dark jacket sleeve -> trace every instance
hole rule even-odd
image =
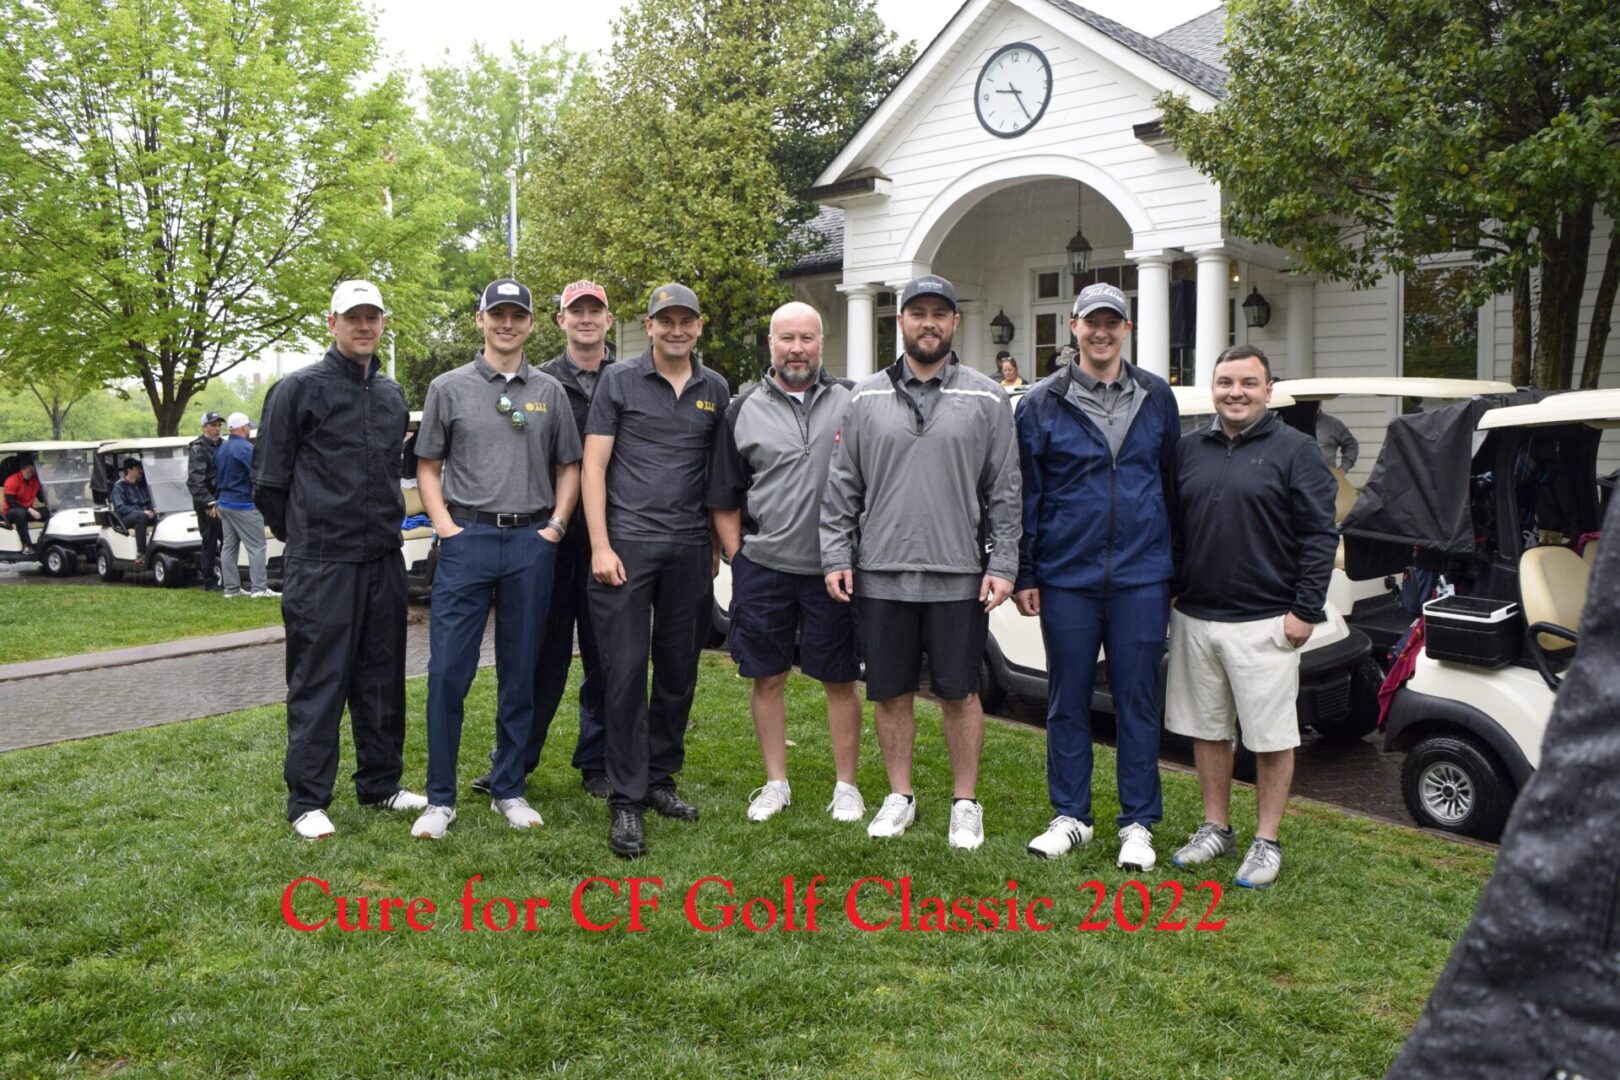
[[[294,465],[296,461],[300,434],[296,414],[296,393],[287,381],[277,381],[267,393],[258,437],[254,444],[252,459],[252,478],[255,503],[275,537],[284,543],[287,538],[286,516]]]
[[[720,422],[711,449],[705,504],[711,509],[730,511],[742,508],[751,478],[751,469],[738,449],[735,438],[735,428],[741,407],[748,397],[746,393],[732,400]]]
[[[1320,623],[1326,618],[1323,609],[1337,551],[1338,533],[1334,522],[1337,482],[1314,444],[1304,444],[1293,456],[1290,468],[1290,494],[1292,527],[1300,546],[1294,601],[1290,610],[1297,617],[1309,623]]]
[[[1015,590],[1020,591],[1037,587],[1034,556],[1039,524],[1040,508],[1044,487],[1038,460],[1042,449],[1043,432],[1035,414],[1039,399],[1029,398],[1015,412],[1015,422],[1022,481],[1022,531],[1019,547],[1019,561]]]
[[[188,449],[188,467],[187,486],[194,502],[207,505],[211,505],[217,502],[217,492],[211,489],[209,482],[213,474],[212,464],[214,453],[214,447],[209,446],[205,439],[199,438],[191,443]]]
[[[128,485],[121,480],[113,485],[110,491],[110,502],[114,514],[122,519],[130,512],[139,508],[132,504],[132,493]]]
[[[1182,517],[1180,472],[1185,451],[1182,447],[1183,440],[1198,438],[1195,433],[1176,440],[1170,451],[1168,466],[1165,473],[1167,514],[1170,526],[1172,565],[1172,577],[1170,583],[1170,594],[1173,599],[1185,591],[1186,582],[1185,563],[1185,533]]]

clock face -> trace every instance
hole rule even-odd
[[[975,93],[975,107],[980,122],[991,134],[1005,138],[1015,137],[1030,129],[1040,120],[1051,99],[1053,80],[1050,64],[1040,50],[1026,43],[1015,43],[1001,48],[986,62],[978,78]]]

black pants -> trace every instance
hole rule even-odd
[[[587,589],[590,613],[597,630],[605,682],[606,773],[613,790],[609,805],[618,808],[644,806],[649,789],[675,787],[673,776],[683,765],[685,732],[696,683],[698,658],[709,624],[712,602],[709,546],[619,540],[613,547],[625,566],[627,583],[615,588],[592,580]],[[647,684],[649,651],[653,670],[650,704]]]
[[[194,502],[201,545],[199,556],[199,568],[202,588],[207,589],[215,585],[215,569],[220,557],[223,536],[222,521],[217,517],[210,515],[208,504]]]
[[[41,516],[37,519],[32,518],[28,508],[17,506],[8,506],[5,512],[5,519],[18,530],[23,548],[31,547],[33,543],[30,532],[30,526],[38,527],[42,535],[49,518],[49,511],[45,505],[36,503],[33,509],[37,510]]]
[[[137,556],[144,556],[147,549],[147,540],[148,532],[154,522],[146,516],[145,511],[136,511],[126,516],[120,516],[124,526],[135,533]]]
[[[396,551],[366,563],[340,563],[288,558],[285,562],[281,605],[286,632],[287,711],[288,741],[284,772],[289,793],[287,814],[290,821],[307,811],[326,808],[331,800],[338,767],[340,722],[345,702],[348,706],[357,762],[353,777],[361,804],[383,801],[400,789],[405,731],[405,639],[407,594],[403,561]]]
[[[537,768],[548,732],[564,692],[571,662],[576,626],[583,677],[578,694],[579,732],[571,765],[583,773],[604,773],[604,680],[596,632],[587,600],[591,555],[588,545],[563,545],[558,548],[554,583],[543,641],[535,673],[533,726],[524,759],[525,776]]]

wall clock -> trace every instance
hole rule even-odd
[[[1041,119],[1051,99],[1053,79],[1050,63],[1041,51],[1029,43],[1014,43],[998,49],[983,66],[977,80],[974,99],[976,112],[981,125],[993,135],[1003,138],[1015,137],[1029,130]]]

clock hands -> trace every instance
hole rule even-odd
[[[1010,89],[999,89],[994,92],[1001,94],[1011,94],[1015,96],[1015,100],[1025,114],[1026,119],[1034,119],[1022,101],[1021,91],[1015,87]]]

